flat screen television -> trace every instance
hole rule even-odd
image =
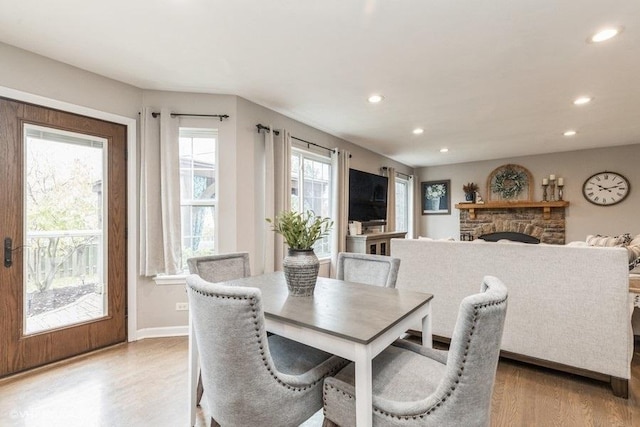
[[[353,169],[349,169],[349,220],[363,222],[385,222],[387,217],[387,201],[388,179],[389,178]]]

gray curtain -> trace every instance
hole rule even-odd
[[[151,117],[152,109],[144,107],[141,116],[141,141],[140,212],[140,274],[144,276],[154,276],[160,274],[181,274],[180,188],[178,138],[179,130],[179,118],[171,118],[171,111],[162,108],[160,118]]]
[[[348,226],[349,186],[348,181],[349,177],[350,155],[349,151],[335,148],[332,158],[332,218],[334,222],[332,233],[331,270],[331,277],[335,278],[337,270],[337,261],[338,253],[346,251],[346,241]]]
[[[396,192],[395,183],[396,175],[395,168],[391,167],[387,167],[385,171],[384,175],[388,177],[388,183],[387,206],[387,223],[385,231],[396,231]]]
[[[276,215],[275,200],[276,185],[275,178],[275,157],[274,132],[264,131],[264,144],[265,162],[264,169],[265,173],[264,186],[264,190],[265,218],[273,219]],[[264,221],[264,273],[274,272],[275,266],[275,254],[276,250],[275,241],[275,235],[270,224]],[[270,129],[274,128],[269,124]]]
[[[275,171],[274,175],[275,189],[275,198],[274,202],[276,215],[282,211],[291,209],[291,134],[285,129],[281,129],[278,136],[274,136],[274,165]],[[274,270],[282,270],[282,264],[285,254],[286,248],[283,237],[277,233],[274,237]]]

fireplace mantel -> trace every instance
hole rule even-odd
[[[469,217],[472,221],[476,219],[476,214],[475,210],[480,209],[508,209],[531,208],[542,208],[544,219],[547,220],[551,218],[551,208],[564,208],[569,206],[569,201],[546,201],[548,202],[517,201],[507,202],[501,201],[493,202],[487,202],[482,204],[472,203],[459,203],[454,206],[459,210],[469,210]]]

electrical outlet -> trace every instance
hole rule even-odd
[[[184,303],[176,303],[176,311],[188,311],[189,307],[187,302],[182,302]]]

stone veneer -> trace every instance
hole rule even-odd
[[[465,236],[471,236],[471,239],[476,239],[482,235],[497,232],[515,232],[527,234],[539,239],[543,243],[564,245],[565,241],[565,208],[555,208],[551,209],[550,219],[543,219],[543,208],[499,208],[475,209],[476,219],[470,219],[469,211],[465,209],[460,210],[460,230],[461,240],[464,240]]]

